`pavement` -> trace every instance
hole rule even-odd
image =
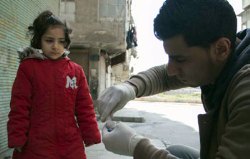
[[[86,148],[87,159],[133,159],[133,157],[120,155],[115,154],[106,150],[104,144],[102,143],[95,145]],[[129,108],[123,108],[123,109],[117,112],[112,119],[112,120],[117,121],[125,122],[129,125],[133,124],[134,123],[143,123],[145,122],[145,118],[144,117],[140,115],[139,111],[134,110]],[[165,145],[159,140],[151,140],[154,144],[155,145],[160,148],[165,148]],[[99,129],[101,130],[103,126],[103,123],[98,120]]]
[[[157,147],[161,149],[165,149],[168,145],[175,144],[180,144],[190,146],[194,148],[199,149],[199,137],[197,115],[205,112],[201,104],[181,103],[152,102],[135,101],[131,101],[121,110],[115,113],[113,120],[122,121],[129,125],[131,127],[136,130],[137,133],[149,138],[153,144]],[[103,143],[86,148],[87,159],[131,159],[134,157],[123,156],[115,154],[106,150]],[[101,131],[103,124],[99,121],[98,123]]]
[[[189,109],[193,116],[201,112],[200,108],[196,106],[193,107],[194,110],[190,110],[190,105],[186,105],[188,104],[177,106],[179,105],[174,103],[170,104],[161,102],[162,103],[155,103],[135,101],[136,102],[129,102],[128,106],[119,111],[114,115],[113,120],[117,121],[121,121],[126,123],[133,128],[139,133],[151,139],[152,142],[156,147],[165,149],[167,145],[174,143],[183,143],[189,146],[199,149],[199,145],[198,132],[196,126],[190,127],[191,124],[187,123],[192,120],[190,116],[184,115],[178,115],[182,117],[186,117],[189,119],[177,119],[177,114],[172,110],[176,108],[178,113],[181,109],[185,114]],[[87,159],[132,159],[133,157],[118,155],[113,153],[106,150],[104,144],[100,143],[86,148]],[[0,154],[0,159],[11,159],[12,150],[8,150],[5,154]],[[100,130],[102,129],[103,123],[98,120],[98,125]],[[138,109],[133,109],[135,104]],[[161,108],[156,105],[160,105],[163,104]],[[164,114],[169,118],[164,118]],[[171,115],[175,117],[171,119]],[[196,121],[191,122],[196,124]]]

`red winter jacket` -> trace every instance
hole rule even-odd
[[[27,59],[22,62],[19,67],[16,78],[13,85],[11,100],[11,110],[9,114],[9,120],[7,125],[8,133],[8,145],[10,148],[17,147],[23,147],[21,153],[14,150],[13,159],[86,159],[83,142],[88,145],[100,143],[101,139],[97,124],[92,100],[84,73],[82,68],[67,58],[63,58],[58,60],[49,60]]]

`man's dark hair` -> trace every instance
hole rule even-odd
[[[227,0],[166,0],[161,8],[159,13],[154,20],[154,33],[157,38],[161,40],[165,40],[178,35],[182,35],[189,46],[199,46],[207,48],[212,43],[222,37],[228,38],[231,42],[233,49],[236,38],[237,25],[237,21],[236,16],[234,10]]]
[[[54,26],[61,26],[64,28],[65,38],[65,48],[67,48],[68,49],[71,42],[69,35],[71,33],[71,29],[68,28],[66,24],[67,23],[64,23],[59,19],[50,11],[46,10],[48,11],[44,11],[38,15],[38,17],[34,20],[33,25],[29,26],[28,28],[28,32],[32,35],[31,44],[32,47],[37,49],[41,49],[41,39],[43,35],[47,30],[49,27]]]

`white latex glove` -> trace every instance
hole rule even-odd
[[[136,134],[135,130],[131,128],[125,124],[120,122],[116,123],[113,121],[107,121],[102,130],[102,140],[107,150],[117,154],[131,156],[133,156],[134,150],[136,146],[143,137],[139,135]]]
[[[122,83],[122,84],[112,86],[106,89],[102,92],[100,96],[95,103],[98,109],[101,119],[102,122],[106,121],[109,116],[111,116],[117,111],[121,109],[131,100],[135,99],[136,95],[135,92],[134,87],[129,84],[125,83]]]

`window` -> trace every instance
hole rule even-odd
[[[124,20],[124,18],[126,14],[126,0],[99,0],[99,18],[102,20],[108,20],[108,19],[112,20],[116,19],[117,20]]]
[[[75,0],[61,0],[60,7],[60,17],[64,20],[68,21],[69,22],[74,22],[75,20]]]

